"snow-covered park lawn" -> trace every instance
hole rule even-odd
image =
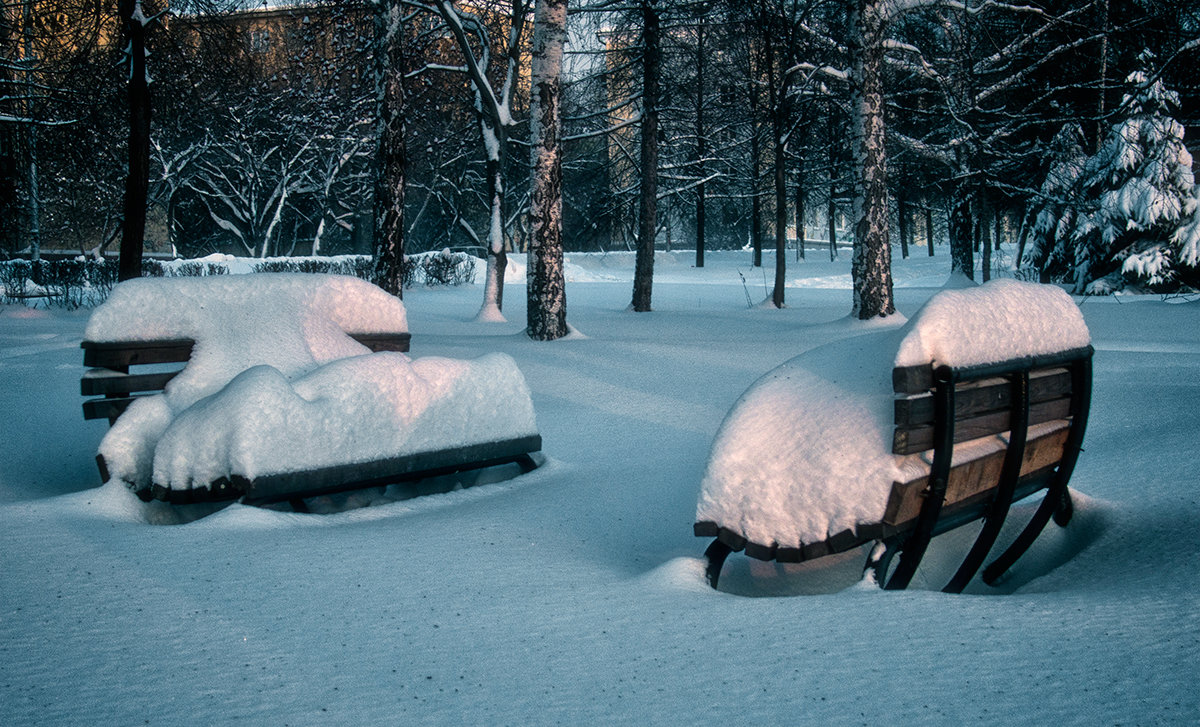
[[[107,426],[80,416],[81,340],[88,312],[0,309],[0,724],[446,724],[867,724],[1194,724],[1200,712],[1200,598],[1195,535],[1200,516],[1196,449],[1200,432],[1200,301],[1127,296],[1081,302],[1095,349],[1095,394],[1084,451],[1072,482],[1079,512],[1065,531],[1052,526],[997,590],[973,583],[962,596],[937,593],[973,534],[956,532],[936,541],[911,591],[886,593],[858,583],[861,554],[787,567],[732,556],[716,593],[703,582],[703,541],[692,536],[697,496],[714,435],[731,405],[761,375],[807,349],[872,329],[850,320],[849,256],[826,262],[790,263],[786,310],[758,307],[769,291],[746,253],[710,253],[705,269],[691,268],[691,252],[659,256],[652,314],[629,313],[632,255],[568,256],[568,319],[580,335],[550,344],[524,337],[524,286],[506,288],[506,324],[474,323],[481,286],[413,290],[405,295],[413,354],[473,358],[495,350],[513,356],[529,384],[548,463],[532,474],[450,493],[316,515],[234,506],[181,525],[166,506],[146,506],[120,487],[100,487],[93,457]],[[897,308],[910,317],[947,279],[948,255],[929,258],[896,261]]]

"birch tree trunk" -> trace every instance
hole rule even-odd
[[[777,308],[784,308],[785,302],[787,205],[785,179],[785,160],[786,106],[785,102],[786,90],[781,79],[783,72],[776,76],[774,52],[770,40],[767,40],[767,58],[766,69],[768,76],[769,102],[771,106],[774,160],[773,161],[775,248],[775,271],[772,298],[772,304]]]
[[[533,170],[530,210],[531,236],[528,251],[527,334],[535,340],[555,340],[567,334],[562,238],[562,179],[560,133],[560,81],[566,32],[567,0],[537,0],[535,9],[530,109],[531,127],[531,159]]]
[[[128,161],[123,213],[124,217],[118,267],[118,280],[125,280],[140,277],[141,272],[149,183],[151,109],[146,64],[146,33],[148,21],[143,13],[139,0],[121,0],[119,10],[128,42],[129,64],[128,95],[129,124]]]
[[[651,310],[655,237],[657,229],[657,150],[660,57],[659,18],[655,0],[641,0],[643,24],[643,89],[641,131],[641,168],[638,245],[636,253],[632,307],[635,312],[647,312]]]
[[[850,14],[849,46],[852,74],[851,108],[854,119],[854,137],[856,170],[855,219],[855,236],[852,261],[853,297],[852,315],[863,320],[895,314],[888,225],[887,181],[884,136],[885,127],[882,82],[885,22],[883,0],[856,0]]]
[[[376,21],[377,86],[378,150],[375,186],[374,279],[377,285],[399,298],[403,296],[405,174],[406,170],[404,72],[402,48],[401,18],[402,10],[399,0],[380,0]]]

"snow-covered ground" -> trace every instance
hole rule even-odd
[[[164,506],[146,506],[117,487],[99,488],[93,458],[106,424],[83,421],[80,410],[81,340],[87,312],[0,310],[0,712],[0,724],[946,724],[1194,724],[1200,709],[1200,598],[1193,533],[1200,514],[1195,451],[1200,425],[1200,302],[1147,296],[1086,300],[1080,305],[1096,348],[1095,398],[1084,451],[1073,481],[1079,512],[1068,529],[1050,529],[997,590],[973,583],[963,596],[936,592],[969,545],[971,533],[953,533],[937,540],[912,590],[887,593],[858,584],[860,553],[787,568],[732,556],[716,593],[703,582],[702,542],[690,533],[712,437],[732,404],[759,376],[809,348],[867,330],[850,320],[848,254],[831,263],[790,263],[787,310],[762,308],[770,273],[749,267],[749,253],[710,253],[706,269],[692,269],[690,252],[659,256],[652,314],[629,313],[632,255],[568,256],[568,319],[581,335],[549,344],[524,337],[524,288],[508,286],[505,324],[474,323],[482,287],[412,290],[406,297],[413,354],[471,358],[496,350],[513,356],[529,384],[549,463],[530,474],[461,491],[325,514],[297,514],[235,505],[184,524]],[[922,255],[896,263],[898,309],[910,317],[948,277],[946,251],[931,259]]]

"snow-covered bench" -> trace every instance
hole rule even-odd
[[[528,389],[512,358],[494,353],[470,362],[433,357],[409,360],[406,313],[402,302],[369,283],[345,276],[270,274],[134,280],[119,285],[107,302],[94,311],[86,330],[84,394],[105,396],[84,404],[86,418],[109,418],[112,426],[100,445],[97,459],[103,479],[119,478],[142,497],[179,504],[240,498],[249,504],[288,500],[301,506],[303,497],[399,482],[513,462],[526,471],[538,466],[533,456],[541,448]],[[183,369],[129,373],[129,367],[185,361]]]
[[[985,525],[945,591],[960,592],[977,572],[995,542],[1012,503],[1045,488],[1046,498],[1015,542],[984,570],[983,581],[993,583],[1026,551],[1052,516],[1064,526],[1072,513],[1067,484],[1080,451],[1090,404],[1092,347],[1085,323],[1070,297],[1057,288],[1005,280],[966,290],[941,291],[903,328],[851,337],[800,356],[759,380],[734,407],[717,436],[702,487],[694,533],[715,539],[707,552],[709,581],[715,588],[726,557],[735,550],[765,561],[802,562],[876,542],[866,566],[881,587],[902,589],[910,583],[932,537],[983,517]]]

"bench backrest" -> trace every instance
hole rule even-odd
[[[1028,371],[1029,426],[1071,417],[1072,399],[1076,394],[1071,366],[1092,355],[1092,348],[1088,347],[1050,355],[1027,358],[943,372],[943,376],[949,376],[954,387],[954,443],[962,442],[1011,430],[1013,375]],[[893,370],[895,421],[892,453],[904,455],[927,451],[935,447],[936,408],[934,398],[938,371],[930,364],[920,366],[898,367]]]
[[[81,379],[81,393],[85,396],[103,396],[83,402],[83,412],[85,420],[102,419],[113,421],[138,397],[161,391],[172,378],[179,374],[183,367],[174,367],[167,370],[130,372],[130,367],[186,363],[191,355],[194,342],[188,339],[126,342],[105,342],[83,341],[84,365],[89,368]],[[411,337],[410,333],[349,333],[351,337],[374,352],[385,351],[409,352]]]

